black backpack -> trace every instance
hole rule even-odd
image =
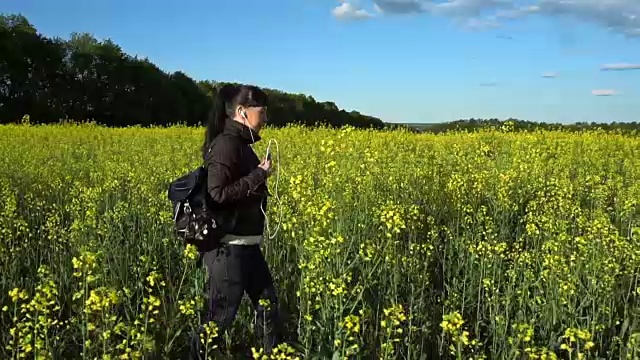
[[[220,239],[224,236],[223,228],[220,223],[220,217],[213,209],[209,208],[207,185],[207,169],[203,164],[194,170],[176,179],[169,184],[168,191],[168,198],[172,202],[173,212],[174,234],[181,239],[187,244],[195,245],[199,251],[207,251],[217,247]]]

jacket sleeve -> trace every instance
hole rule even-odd
[[[240,157],[237,148],[227,142],[224,146],[217,146],[210,152],[213,154],[207,157],[208,176],[207,185],[207,190],[214,202],[221,204],[228,204],[248,198],[251,192],[255,190],[258,186],[266,180],[266,171],[259,167],[255,169],[247,175],[235,181],[231,180],[231,167],[235,165]]]

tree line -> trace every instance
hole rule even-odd
[[[62,120],[81,121],[91,121],[108,126],[185,124],[190,125],[204,124],[211,106],[212,97],[221,83],[213,81],[196,81],[180,71],[169,73],[163,71],[146,58],[142,59],[124,53],[120,46],[108,39],[99,41],[88,33],[73,33],[68,40],[47,37],[39,33],[25,16],[13,14],[0,14],[0,123],[17,123],[27,114],[33,123],[54,123]],[[281,126],[292,123],[307,125],[318,125],[384,128],[385,124],[380,119],[351,111],[340,109],[332,102],[318,102],[313,97],[301,94],[292,94],[272,89],[265,89],[269,96],[268,113],[272,125]]]
[[[485,129],[507,130],[515,132],[541,130],[556,130],[576,132],[587,130],[601,129],[607,131],[617,131],[627,134],[640,134],[640,122],[614,122],[608,123],[586,122],[579,122],[567,124],[529,121],[525,120],[510,118],[505,120],[501,120],[496,118],[486,119],[481,119],[471,118],[469,119],[461,119],[449,122],[410,124],[405,123],[399,124],[388,124],[387,129],[402,129],[410,132],[419,133],[423,132],[434,133],[442,133],[450,131],[455,131],[472,132]]]

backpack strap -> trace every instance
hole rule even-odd
[[[210,152],[211,152],[216,140],[217,140],[218,136],[211,141],[207,147],[207,151],[205,155],[202,160],[202,167],[207,168],[207,165],[206,158]]]

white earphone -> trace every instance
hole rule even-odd
[[[279,167],[280,162],[279,159],[280,155],[278,143],[275,139],[271,139],[268,144],[267,149],[267,153],[266,157],[269,157],[271,148],[271,143],[274,142],[276,146],[277,154],[276,152],[278,168],[276,173],[275,192],[275,199],[279,206],[279,220],[276,228],[274,233],[271,233],[270,224],[265,210],[261,205],[260,208],[262,212],[265,217],[266,222],[267,234],[269,239],[273,239],[277,233],[280,227],[282,216],[282,207],[278,192],[278,188],[280,171]],[[248,120],[247,116],[246,111],[241,111],[241,115],[244,119],[248,127]],[[251,132],[252,140],[254,135]]]

